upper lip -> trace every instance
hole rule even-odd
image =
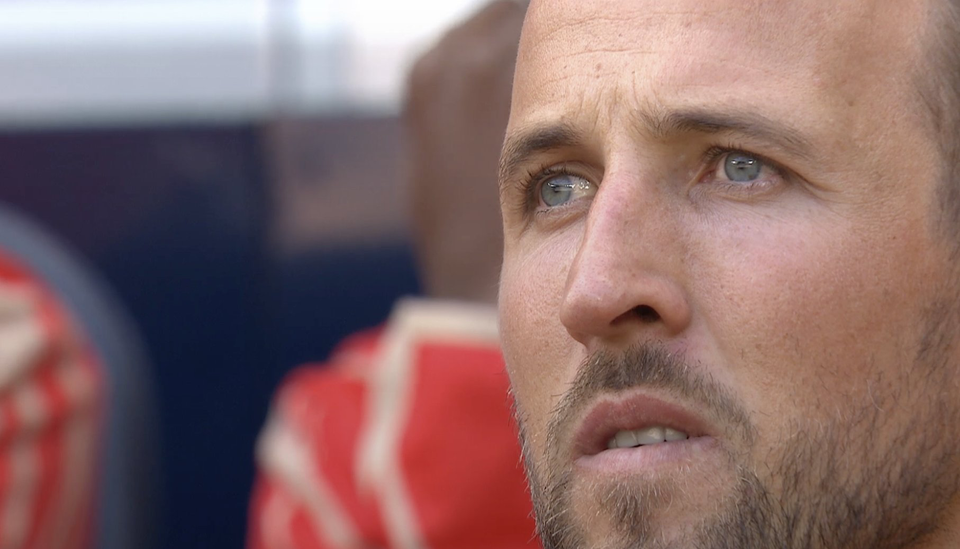
[[[607,449],[607,442],[621,430],[636,430],[656,426],[668,427],[685,433],[691,438],[710,435],[712,430],[704,419],[682,406],[644,393],[633,392],[628,394],[613,396],[604,396],[592,406],[576,430],[574,440],[574,448],[575,457],[594,455]]]

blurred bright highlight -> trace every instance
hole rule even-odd
[[[403,80],[411,62],[440,32],[481,4],[476,0],[360,0],[348,2],[325,0],[218,0],[80,1],[0,2],[0,73],[4,74],[4,86],[0,87],[0,127],[87,125],[229,120],[339,112],[390,114],[398,109]]]

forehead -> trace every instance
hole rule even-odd
[[[812,111],[837,123],[861,123],[847,118],[870,109],[918,105],[915,76],[923,59],[922,34],[929,9],[921,0],[890,1],[886,0],[616,0],[535,0],[529,11],[519,52],[511,126],[533,119],[575,118],[578,114],[615,116],[616,109],[655,109],[659,107],[703,106],[712,102],[748,102],[772,114],[798,118]],[[803,127],[803,120],[795,120],[797,127]]]

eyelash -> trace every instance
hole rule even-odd
[[[522,213],[532,212],[539,213],[556,210],[564,207],[540,208],[538,195],[541,184],[553,176],[568,175],[579,177],[584,177],[575,171],[570,169],[566,163],[557,165],[543,165],[527,172],[522,181],[522,195],[520,209]],[[707,149],[702,156],[701,167],[696,178],[697,183],[719,167],[717,163],[724,155],[740,153],[755,158],[784,178],[789,171],[778,163],[773,161],[762,155],[750,152],[747,148],[734,143],[719,145],[714,145]],[[741,192],[750,190],[763,184],[759,183],[755,185],[736,185],[731,187]]]

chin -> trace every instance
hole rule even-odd
[[[660,473],[653,478],[648,474],[622,475],[616,478],[581,475],[563,480],[553,486],[549,494],[539,494],[536,501],[538,524],[545,549],[615,549],[691,547],[704,546],[696,540],[708,530],[707,525],[722,522],[730,507],[736,507],[736,476],[729,468],[725,471],[714,470],[706,477],[690,474],[690,470],[671,473]]]

